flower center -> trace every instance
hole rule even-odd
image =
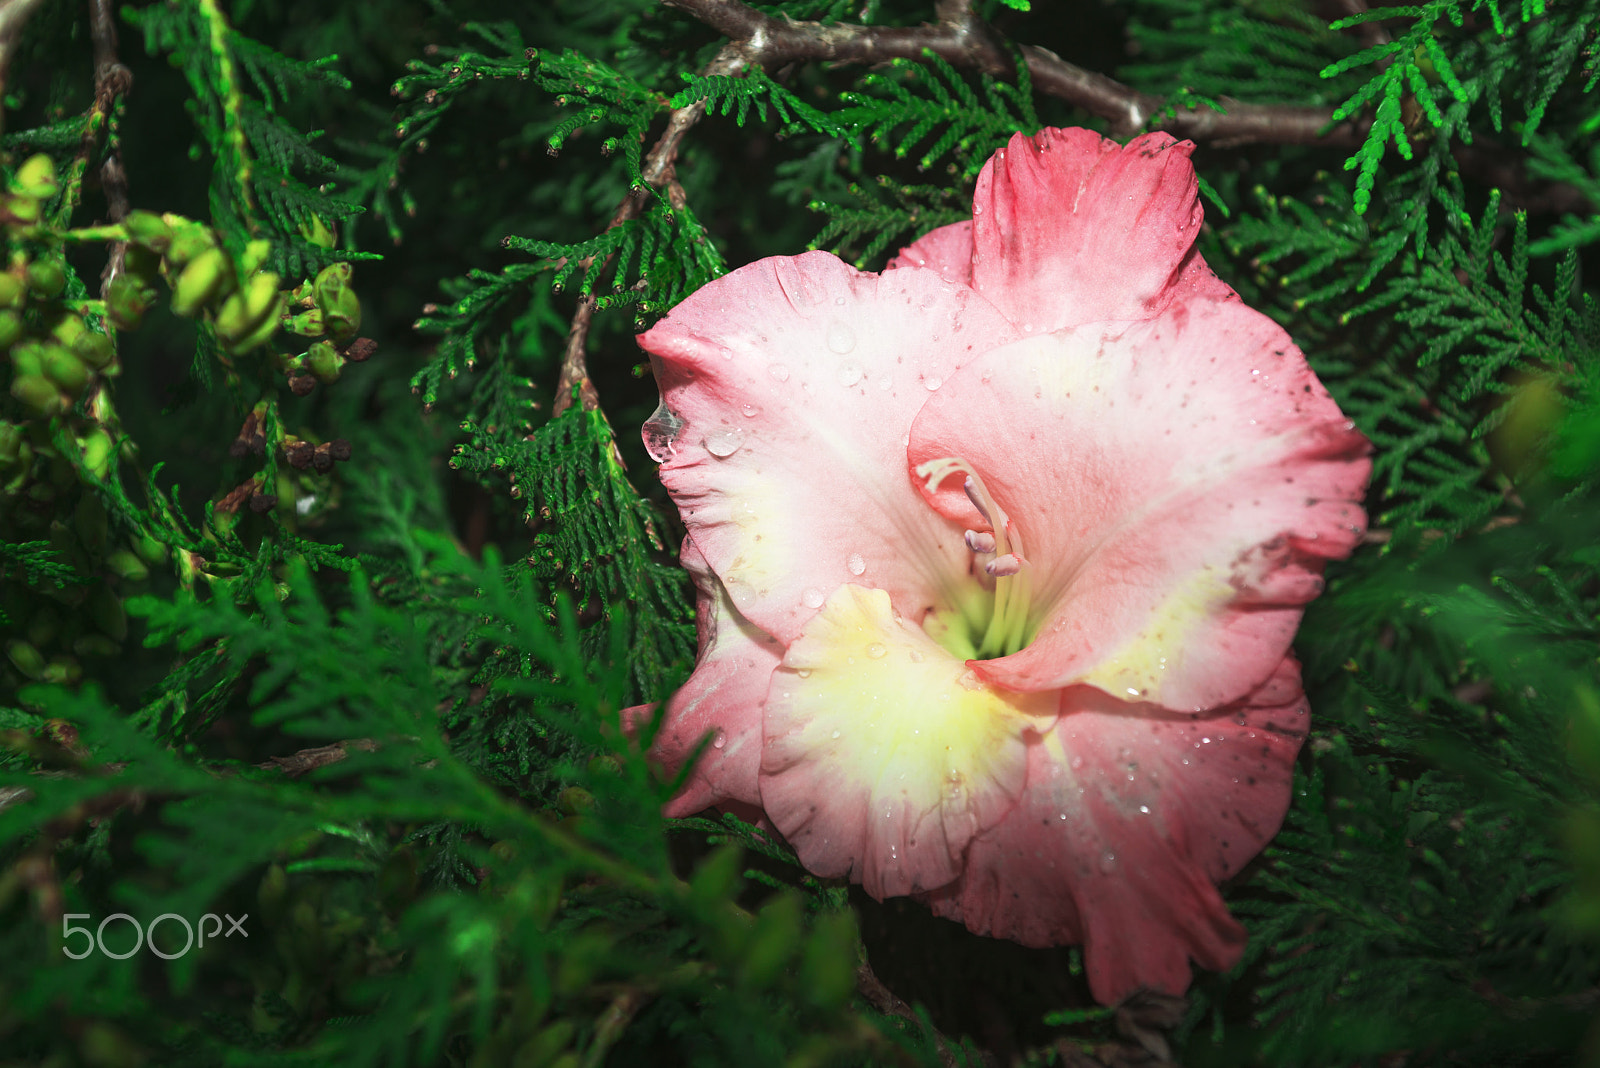
[[[988,530],[966,530],[965,545],[983,561],[980,593],[964,600],[949,613],[930,613],[923,623],[924,630],[943,647],[962,659],[991,659],[1006,656],[1027,646],[1035,631],[1029,620],[1030,578],[1020,536],[972,466],[960,457],[945,457],[921,463],[914,472],[925,479],[928,491],[936,489],[945,479],[959,472],[965,475],[963,487],[970,500],[988,524]]]

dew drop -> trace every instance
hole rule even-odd
[[[1107,850],[1101,854],[1099,866],[1101,871],[1108,874],[1112,872],[1115,868],[1116,857],[1114,852]]]
[[[772,363],[768,369],[768,373],[775,379],[780,382],[786,382],[790,376],[790,371],[784,364],[778,363]]]
[[[831,738],[836,739],[840,738],[842,731],[836,729],[831,732]]]
[[[923,383],[926,389],[930,391],[935,391],[939,389],[943,383],[941,378],[937,376],[926,376]]]
[[[925,656],[921,651],[914,649],[909,651],[909,656],[912,662],[917,663],[921,663],[925,660]]]
[[[859,383],[864,374],[860,365],[851,359],[840,363],[838,370],[838,380],[843,387],[851,387]]]
[[[757,416],[761,413],[761,407],[751,404],[744,404],[741,409],[742,415],[747,418],[753,418]]]
[[[869,658],[876,659],[880,659],[885,656],[887,651],[886,646],[878,642],[874,642],[867,645],[866,652]]]
[[[735,427],[724,427],[716,430],[707,435],[705,446],[708,452],[717,457],[724,458],[732,455],[740,449],[744,439],[744,431]]]
[[[847,567],[851,574],[858,576],[863,574],[866,568],[866,564],[861,554],[857,553],[850,553],[847,559]]]
[[[802,679],[805,679],[810,677],[812,673],[811,669],[807,669],[801,668],[796,671],[797,676]],[[785,694],[785,698],[790,695]]]
[[[825,596],[822,590],[814,587],[807,587],[802,594],[802,601],[805,606],[813,609],[820,608],[824,602]]]
[[[666,462],[676,452],[674,444],[684,424],[683,420],[671,410],[663,397],[655,411],[643,424],[641,432],[647,453],[658,463]]]
[[[724,748],[727,742],[726,733],[719,729],[713,739],[712,745],[716,749],[720,750]]]
[[[840,355],[848,354],[854,350],[856,343],[856,338],[852,329],[843,323],[835,322],[829,325],[826,334],[827,347],[833,352]]]
[[[846,300],[843,296],[839,296],[835,298],[834,303],[837,306],[843,306],[846,304]]]
[[[1073,756],[1069,763],[1070,767],[1074,770],[1080,770],[1084,765],[1084,758],[1081,756]]]
[[[1139,811],[1144,814],[1149,814],[1150,810],[1147,805],[1139,805]]]

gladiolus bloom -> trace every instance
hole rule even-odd
[[[927,234],[875,275],[820,252],[756,261],[700,289],[638,340],[651,355],[664,402],[644,434],[688,531],[682,556],[699,592],[700,661],[667,708],[654,753],[673,769],[711,738],[669,815],[722,806],[761,814],[817,876],[851,878],[876,898],[911,894],[975,932],[1038,946],[1082,943],[1093,995],[1111,1004],[1142,986],[1177,995],[1189,985],[1189,961],[1224,970],[1239,960],[1246,937],[1217,892],[1280,827],[1308,711],[1290,644],[1305,604],[1321,591],[1323,562],[1349,554],[1363,532],[1368,449],[1283,331],[1215,277],[1192,246],[1202,220],[1189,144],[1157,132],[1121,147],[1086,130],[1052,130],[1013,138],[979,176],[971,220]]]

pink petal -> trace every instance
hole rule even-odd
[[[671,773],[676,773],[708,734],[712,737],[682,790],[665,807],[666,815],[679,818],[729,801],[757,805],[761,802],[757,776],[760,761],[761,713],[770,679],[783,654],[779,643],[740,615],[692,539],[686,537],[680,559],[694,581],[697,593],[698,661],[691,677],[670,700],[651,752]]]
[[[1307,728],[1297,663],[1286,657],[1270,680],[1244,703],[1205,718],[1179,717],[1151,705],[1124,705],[1087,686],[1063,693],[1062,715],[1053,731],[1029,744],[1027,790],[1015,811],[991,831],[979,835],[969,848],[965,874],[958,882],[923,897],[935,913],[964,923],[975,932],[1040,946],[1082,942],[1092,993],[1101,1003],[1114,1004],[1142,987],[1178,996],[1190,983],[1189,961],[1221,971],[1238,962],[1247,934],[1230,916],[1213,883],[1237,871],[1277,832],[1289,802],[1294,760]]]
[[[903,249],[888,263],[887,268],[891,270],[909,266],[927,267],[948,281],[964,285],[970,284],[972,278],[973,222],[968,220],[934,229]]]
[[[766,704],[760,786],[763,808],[808,869],[824,877],[849,877],[878,899],[940,887],[959,876],[963,854],[975,834],[998,823],[1015,805],[1025,779],[1025,731],[1047,729],[1056,719],[1056,694],[1017,694],[990,689],[919,627],[896,616],[885,592],[848,584],[837,590],[788,650],[772,681]]]
[[[975,192],[972,269],[973,285],[1016,322],[1042,333],[1090,321],[1140,319],[1155,314],[1170,297],[1170,284],[1179,274],[1202,222],[1190,142],[1177,142],[1167,133],[1148,133],[1121,147],[1090,130],[1046,129],[1031,137],[1019,134],[982,169]]]
[[[972,361],[925,406],[913,429],[909,463],[957,455],[976,467],[1009,517],[1029,561],[1036,637],[1019,653],[974,665],[995,684],[1032,691],[1082,683],[1183,711],[1211,709],[1241,698],[1268,677],[1285,655],[1305,604],[1320,591],[1323,562],[1350,553],[1365,528],[1361,499],[1370,469],[1367,440],[1352,428],[1279,326],[1235,301],[1175,303],[1154,321],[1093,325],[1020,342]],[[928,499],[947,516],[969,524],[976,514],[952,478]]]
[[[848,582],[889,590],[904,614],[919,617],[953,579],[966,575],[970,557],[957,530],[926,508],[906,471],[903,452],[913,417],[929,396],[971,357],[1015,335],[997,311],[969,289],[946,282],[931,271],[910,266],[878,276],[857,271],[826,252],[752,263],[700,289],[638,341],[653,357],[665,402],[684,422],[661,476],[695,541],[744,617],[787,644],[834,590]]]

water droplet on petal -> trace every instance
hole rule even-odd
[[[1100,870],[1104,873],[1110,874],[1114,869],[1116,858],[1114,852],[1107,850],[1100,856]]]
[[[1144,814],[1149,814],[1150,810],[1147,805],[1139,805],[1139,811]]]
[[[790,371],[786,366],[780,363],[774,363],[769,366],[768,373],[775,379],[780,382],[786,382],[790,376]]]
[[[925,656],[920,650],[912,649],[909,654],[911,661],[915,663],[921,663],[925,660]]]
[[[713,748],[720,750],[726,746],[727,740],[726,733],[719,729],[714,737],[712,742]]]
[[[886,646],[878,642],[873,642],[868,645],[866,651],[868,656],[873,659],[879,659],[885,656],[887,651]]]
[[[842,731],[836,729],[831,732],[831,738],[836,739],[840,738]]]
[[[860,553],[851,553],[847,559],[847,567],[852,574],[858,576],[864,573],[866,566],[864,559]]]
[[[843,296],[839,296],[835,298],[834,302],[836,306],[842,306],[846,304],[846,300]]]
[[[943,383],[940,377],[931,375],[924,378],[924,385],[927,390],[931,391],[935,391],[939,389]]]
[[[838,370],[838,380],[843,387],[850,387],[856,385],[863,376],[863,371],[860,365],[854,361],[848,360],[840,364]]]
[[[761,407],[751,404],[744,404],[741,409],[742,415],[747,418],[753,418],[761,413]]]
[[[825,596],[822,590],[814,587],[807,587],[802,594],[802,601],[805,606],[813,609],[820,608],[824,602]]]
[[[658,463],[666,462],[675,452],[674,443],[685,422],[668,407],[663,397],[656,410],[644,423],[641,432],[647,453]]]
[[[827,345],[832,352],[841,355],[848,354],[855,348],[856,338],[852,329],[843,323],[835,322],[829,325],[826,334]]]
[[[810,677],[812,673],[811,669],[803,669],[797,669],[796,673],[799,678],[805,679]],[[789,695],[785,693],[786,699]]]
[[[716,430],[707,435],[705,443],[706,450],[714,456],[721,458],[725,458],[732,455],[740,449],[745,436],[743,430],[735,427],[724,427]]]
[[[1083,757],[1080,755],[1078,756],[1074,756],[1069,760],[1069,765],[1073,770],[1077,770],[1083,767],[1085,762]]]

